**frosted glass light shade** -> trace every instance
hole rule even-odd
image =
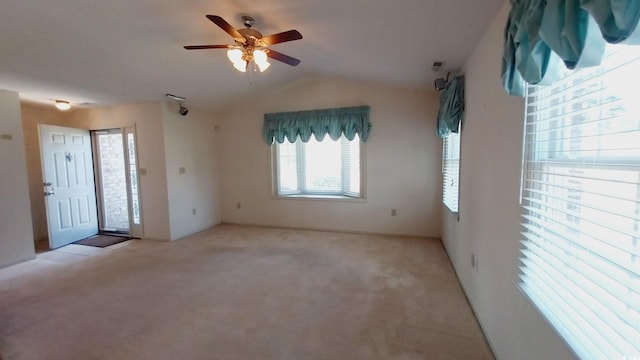
[[[238,49],[231,49],[227,51],[227,55],[230,61],[235,64],[241,62],[242,62],[242,58],[243,54],[242,50]]]
[[[254,54],[254,60],[256,64],[257,64],[260,71],[261,72],[265,71],[270,65],[271,64],[267,61],[267,57],[266,53],[262,50],[255,50],[253,56]]]
[[[233,65],[238,71],[242,72],[246,72],[247,64],[245,61],[240,60],[239,62],[234,62]]]
[[[227,55],[229,59],[237,70],[241,72],[246,72],[249,65],[247,59],[252,59],[255,63],[260,71],[261,72],[265,71],[271,64],[267,61],[267,53],[263,50],[256,50],[249,54],[245,56],[244,50],[235,48],[237,49],[231,49],[227,51]],[[252,49],[245,49],[245,51],[252,51]]]
[[[68,101],[60,100],[56,100],[55,102],[55,106],[58,110],[65,111],[70,109],[71,107],[70,103]]]

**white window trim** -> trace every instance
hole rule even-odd
[[[448,137],[443,139],[442,156],[442,168],[441,170],[443,178],[442,181],[442,202],[449,212],[451,212],[459,221],[460,199],[460,172],[461,168],[460,164],[461,160],[461,131],[455,135],[458,135],[458,168],[456,182],[456,208],[454,209],[451,208],[451,204],[447,201],[446,194],[446,186],[445,181],[447,166],[446,159],[447,153],[446,149]]]
[[[526,162],[540,166],[551,166],[581,169],[604,169],[614,165],[625,171],[633,171],[640,166],[637,158],[600,155],[594,157],[574,154],[569,158],[549,156],[538,158],[540,148],[542,154],[550,152],[541,143],[558,140],[545,138],[540,132],[544,133],[553,127],[536,132],[529,129],[536,120],[530,122],[528,111],[530,96],[526,95],[521,194],[521,205],[536,210],[522,211],[523,215],[529,217],[522,221],[524,228],[520,260],[522,265],[520,279],[516,284],[525,296],[577,356],[584,359],[609,358],[631,359],[640,358],[638,347],[638,316],[620,315],[622,309],[629,311],[629,304],[637,304],[623,288],[633,289],[638,280],[629,280],[630,273],[620,276],[616,275],[626,270],[614,271],[610,270],[629,266],[624,262],[614,261],[615,257],[610,255],[610,250],[605,247],[606,252],[599,251],[598,247],[589,246],[577,241],[583,239],[567,235],[567,230],[561,231],[553,223],[567,227],[596,242],[611,238],[555,217],[549,212],[564,213],[568,216],[578,216],[579,221],[615,231],[612,224],[588,215],[557,207],[553,199],[569,203],[567,199],[553,192],[540,190],[526,183],[533,181],[547,187],[574,189],[560,182],[550,182],[525,176],[525,172],[537,171],[527,167]],[[599,210],[592,202],[576,200],[578,208]],[[598,146],[592,149],[576,149],[575,152],[617,150]],[[627,212],[611,212],[611,207],[603,211],[622,217],[633,217]],[[598,141],[607,134],[576,135],[576,138],[597,137]],[[574,176],[561,173],[549,173],[546,169],[542,176]],[[634,320],[636,325],[620,325],[621,319]],[[636,341],[628,341],[635,350],[630,352],[625,339],[630,337]],[[527,142],[531,136],[541,136],[543,140]],[[603,175],[588,180],[609,181]],[[598,193],[597,196],[616,198],[610,193]],[[604,122],[608,117],[601,115],[594,123]],[[575,138],[573,134],[569,137],[560,139],[569,141]],[[566,156],[567,149],[556,150]],[[595,266],[607,262],[611,267]],[[570,125],[577,128],[583,125],[578,123]],[[593,194],[592,190],[584,190],[585,194]],[[580,300],[566,301],[574,296]],[[543,198],[530,195],[533,191]],[[618,299],[612,302],[607,302],[610,297]],[[636,329],[635,333],[630,333],[628,329]],[[581,107],[578,112],[590,109]],[[525,191],[529,197],[525,202]],[[632,94],[638,93],[637,86]],[[596,109],[602,105],[598,102]]]
[[[270,190],[272,199],[289,199],[317,201],[319,200],[357,202],[367,202],[366,191],[366,144],[360,140],[359,144],[360,168],[360,191],[359,196],[349,196],[347,191],[345,194],[328,193],[316,193],[308,194],[300,193],[280,194],[278,192],[279,185],[278,180],[278,152],[277,147],[278,143],[274,142],[271,146],[270,153],[270,157],[272,185]],[[298,169],[298,176],[304,173]],[[299,153],[296,155],[300,156],[303,154]],[[346,174],[347,178],[350,175]],[[343,178],[343,184],[345,183]]]

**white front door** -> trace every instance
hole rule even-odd
[[[44,192],[47,214],[50,248],[57,248],[98,233],[98,225],[91,141],[89,131],[85,130],[39,124],[39,130],[40,134]]]

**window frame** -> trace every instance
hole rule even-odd
[[[458,133],[452,133],[443,138],[442,157],[442,166],[441,170],[442,176],[442,202],[450,213],[451,212],[459,221],[460,199],[460,178],[461,146],[461,125],[458,128]],[[449,204],[449,198],[446,194],[446,189],[447,187],[445,183],[447,173],[449,166],[449,161],[456,160],[457,162],[457,170],[455,176],[455,209],[451,208],[454,204]],[[447,146],[451,140],[451,136],[457,136],[457,157],[448,157],[449,152]]]
[[[613,276],[614,271],[606,271],[597,265],[609,260],[613,267],[625,268],[628,264],[612,256],[608,247],[622,246],[606,237],[605,251],[598,242],[605,242],[601,231],[594,231],[593,228],[608,228],[613,232],[624,233],[618,228],[612,228],[613,223],[594,217],[596,212],[608,212],[613,216],[626,217],[638,223],[637,214],[631,214],[621,206],[600,208],[602,201],[596,207],[593,200],[583,199],[582,196],[600,197],[639,203],[637,190],[633,198],[618,198],[607,191],[597,192],[583,184],[573,185],[565,184],[553,178],[564,177],[570,182],[581,178],[587,181],[618,182],[622,175],[594,176],[583,175],[578,172],[607,171],[640,173],[640,157],[611,155],[607,151],[628,150],[624,148],[610,148],[602,139],[619,132],[600,132],[574,135],[564,133],[570,126],[581,130],[584,124],[606,125],[610,112],[579,123],[564,124],[574,120],[575,112],[563,112],[545,120],[537,120],[537,88],[529,86],[526,91],[525,99],[520,199],[523,233],[519,258],[521,264],[519,278],[516,283],[526,299],[535,307],[579,359],[597,357],[591,350],[597,347],[600,354],[611,355],[607,347],[623,353],[620,343],[600,333],[607,340],[602,341],[589,333],[598,320],[605,325],[597,327],[599,332],[624,329],[611,318],[617,318],[604,312],[601,307],[623,319],[617,312],[629,304],[620,299],[621,305],[606,302],[610,294],[613,298],[619,293],[612,290],[616,285],[620,288],[627,286],[625,278]],[[588,95],[599,95],[605,101],[577,108],[578,112],[587,112],[591,107],[602,108],[619,100],[607,95],[607,86],[591,92],[586,90],[597,77],[605,73],[575,81],[569,86]],[[586,293],[599,295],[587,300],[552,301],[562,295],[563,291],[575,294]],[[596,148],[571,147],[573,139],[589,139],[599,141]],[[567,309],[583,308],[580,315],[573,316]],[[552,283],[560,277],[566,278],[560,287]],[[601,285],[602,278],[608,279],[607,286]],[[548,276],[553,280],[546,281],[542,275]],[[639,131],[637,123],[631,131]],[[639,356],[635,351],[628,358]],[[574,102],[576,98],[571,98],[566,102]],[[564,219],[551,215],[560,214]]]
[[[347,186],[345,186],[345,179],[349,180],[349,171],[341,171],[341,185],[342,191],[338,192],[325,191],[305,192],[302,190],[283,193],[279,192],[278,162],[279,158],[279,143],[274,141],[270,148],[270,157],[272,181],[271,192],[272,198],[277,199],[298,199],[321,200],[332,200],[356,202],[366,202],[366,153],[366,144],[360,140],[357,140],[359,144],[360,177],[359,186],[360,190],[359,195],[349,191]],[[303,176],[306,164],[304,162],[296,161],[298,184],[306,182]],[[296,159],[304,159],[304,151],[305,145],[299,137],[294,144],[296,144]],[[343,135],[337,140],[342,142],[342,146],[348,146],[351,142]],[[332,139],[327,135],[320,142]],[[343,160],[345,163],[349,160]]]

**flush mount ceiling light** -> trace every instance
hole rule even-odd
[[[183,46],[188,50],[217,49],[227,49],[227,56],[237,70],[245,73],[253,62],[261,73],[271,65],[266,59],[269,58],[280,61],[292,66],[298,65],[300,60],[267,48],[272,45],[284,42],[302,39],[302,35],[296,30],[291,30],[263,37],[261,33],[251,28],[256,21],[250,16],[242,16],[243,22],[246,28],[237,30],[219,16],[213,15],[206,15],[206,17],[234,38],[236,44],[232,45],[199,45]]]
[[[71,107],[71,105],[69,101],[61,100],[55,100],[55,106],[58,110],[65,111],[69,110]]]

